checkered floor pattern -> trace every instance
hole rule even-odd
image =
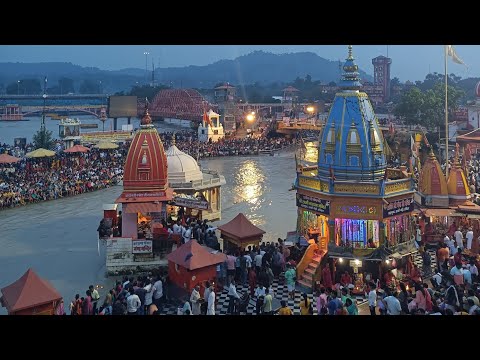
[[[419,268],[423,278],[428,278],[435,274],[437,269],[436,260],[436,250],[434,249],[428,249],[427,251],[429,254],[431,258],[431,270],[430,274],[425,274],[425,272],[423,268],[423,261],[420,253],[415,253],[413,259],[414,264],[416,264]]]
[[[274,297],[279,300],[286,300],[289,306],[293,311],[295,315],[300,315],[300,311],[299,304],[301,300],[301,296],[302,292],[301,288],[297,288],[295,295],[295,300],[288,299],[288,291],[282,275],[280,277],[274,280],[273,285]],[[423,267],[423,263],[421,255],[415,252],[413,260],[421,270],[422,276],[427,278],[436,273],[436,256],[434,248],[427,250],[431,257],[431,273],[426,276]],[[228,305],[229,301],[228,294],[228,289],[224,289],[221,294],[217,294],[216,315],[226,315],[228,310]],[[177,313],[178,304],[171,303],[164,305],[162,311],[162,315],[176,315]],[[255,310],[256,298],[251,298],[247,310],[247,315],[255,315]],[[357,307],[369,301],[364,295],[356,295]],[[237,285],[237,292],[241,295],[249,290],[248,286]],[[312,294],[308,294],[309,299],[313,300],[314,314],[317,314],[316,299]]]
[[[279,300],[286,300],[288,305],[293,311],[294,315],[300,315],[300,309],[299,305],[302,298],[302,290],[298,287],[295,293],[295,300],[289,299],[287,286],[281,276],[280,279],[275,279],[272,286],[275,298]],[[228,289],[224,289],[221,294],[217,294],[216,315],[227,315],[229,301],[228,294]],[[177,315],[177,306],[173,304],[169,304],[163,307],[162,314],[165,315]],[[247,315],[255,315],[256,298],[251,298],[247,308]],[[237,292],[241,295],[249,290],[248,286],[237,285]],[[313,302],[314,314],[317,315],[316,298],[312,294],[308,294],[309,299]],[[355,296],[358,306],[369,300],[363,296]]]

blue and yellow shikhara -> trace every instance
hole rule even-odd
[[[381,180],[384,176],[387,164],[384,149],[383,136],[379,127],[377,119],[367,94],[361,91],[361,85],[358,75],[358,67],[355,63],[352,53],[352,47],[349,45],[349,54],[343,67],[345,72],[340,83],[341,90],[335,97],[327,120],[320,136],[318,163],[318,174],[320,178],[329,178],[334,176],[336,180],[349,180],[372,181]]]
[[[337,258],[358,260],[359,265],[364,260],[380,261],[402,243],[410,243],[414,233],[414,228],[411,219],[414,203],[413,199],[414,187],[411,175],[406,167],[387,169],[386,145],[374,111],[367,94],[361,91],[362,85],[359,78],[358,67],[355,63],[350,45],[347,58],[343,68],[344,72],[340,84],[340,90],[336,95],[329,114],[319,136],[318,155],[317,166],[297,167],[297,178],[296,182],[298,215],[297,230],[308,239],[318,238],[320,247],[327,253],[329,258]]]

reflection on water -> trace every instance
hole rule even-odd
[[[97,251],[97,229],[99,221],[103,214],[102,206],[114,202],[123,189],[119,186],[70,198],[65,198],[53,201],[0,211],[0,256],[0,289],[19,278],[29,267],[33,267],[39,275],[51,281],[64,297],[67,305],[76,292],[83,295],[90,284],[102,284],[108,290],[112,283],[104,278],[105,268],[105,259],[103,254],[99,257]],[[228,157],[200,160],[201,167],[216,170],[225,176],[227,184],[222,187],[222,220],[213,224],[220,225],[229,221],[241,212],[255,224],[267,232],[264,236],[264,241],[276,241],[278,237],[285,238],[287,232],[295,229],[296,219],[295,192],[289,190],[295,176],[295,164],[293,152],[285,152],[277,156]],[[5,314],[5,308],[0,308],[0,314]]]
[[[246,201],[254,205],[258,204],[259,198],[263,192],[263,184],[265,176],[258,167],[257,163],[252,160],[245,160],[240,166],[235,177],[235,184],[231,184],[234,186],[234,193],[239,197],[235,200],[234,204],[244,201]]]

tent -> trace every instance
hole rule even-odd
[[[26,154],[25,156],[28,158],[34,158],[51,157],[55,155],[55,152],[53,151],[42,148],[40,148]]]
[[[101,141],[95,146],[96,148],[104,150],[109,149],[117,149],[119,146],[116,144],[111,142],[105,141]]]
[[[0,154],[0,164],[6,164],[15,163],[21,160],[20,158],[15,157],[8,154]]]
[[[30,267],[23,276],[11,284],[1,289],[2,295],[1,301],[2,306],[6,307],[10,315],[31,315],[36,314],[49,315],[53,315],[56,307],[62,297],[58,292],[48,281],[40,278]]]
[[[216,278],[216,266],[226,260],[226,255],[217,251],[201,245],[195,240],[190,240],[172,252],[167,256],[169,272],[169,277],[171,281],[181,288],[191,291],[195,286],[201,284],[206,281],[210,281]]]
[[[74,145],[74,146],[65,150],[64,149],[64,153],[85,153],[89,151],[90,151],[90,149],[84,146],[80,145]]]
[[[254,225],[247,219],[243,213],[239,213],[236,217],[229,222],[225,224],[218,227],[221,232],[223,239],[228,242],[242,248],[249,244],[258,245],[262,239],[263,235],[265,231],[259,228]]]

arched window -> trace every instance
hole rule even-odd
[[[352,166],[359,166],[359,156],[355,155],[351,155],[350,157],[349,155],[349,165]]]

